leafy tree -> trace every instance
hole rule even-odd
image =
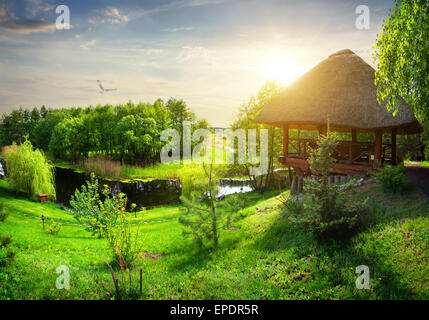
[[[213,165],[203,164],[203,167],[185,167],[179,173],[180,179],[182,186],[182,192],[181,199],[188,211],[195,216],[189,217],[180,216],[179,222],[186,227],[183,232],[184,236],[191,236],[193,240],[202,247],[204,240],[208,239],[213,242],[213,247],[217,248],[221,229],[224,228],[227,223],[221,213],[216,207],[216,197],[218,193],[216,176],[214,176]]]
[[[239,109],[238,117],[232,125],[232,129],[244,129],[246,133],[246,137],[248,140],[248,129],[257,129],[257,137],[260,137],[260,129],[268,129],[268,162],[268,174],[257,177],[250,175],[250,171],[249,169],[252,165],[249,161],[244,165],[235,165],[232,167],[241,167],[243,168],[238,170],[249,176],[255,190],[262,192],[270,187],[273,181],[274,169],[278,156],[282,154],[282,129],[272,126],[257,124],[254,121],[255,118],[267,102],[282,89],[275,81],[267,81],[261,88],[255,97],[250,98],[247,104],[242,105]],[[257,146],[259,146],[259,138],[257,139]]]
[[[56,125],[60,122],[66,117],[66,113],[61,110],[55,110],[44,115],[41,113],[42,120],[36,125],[33,131],[33,142],[35,146],[46,151],[48,150],[50,140],[51,140],[52,133]]]
[[[56,157],[68,158],[67,157],[68,154],[70,159],[73,162],[81,158],[82,154],[86,149],[85,149],[87,142],[88,136],[86,133],[86,129],[83,122],[83,119],[75,117],[76,118],[71,118],[65,119],[56,125],[53,131],[51,139],[49,145],[49,151]]]
[[[378,87],[377,93],[379,101],[387,100],[387,109],[397,111],[397,102],[400,96],[411,106],[417,119],[428,125],[429,119],[429,25],[429,2],[425,0],[395,0],[395,7],[391,12],[389,17],[385,22],[383,29],[376,42],[374,59],[378,61],[378,69],[376,73],[376,83]]]
[[[97,235],[100,237],[106,236],[106,231],[114,225],[115,225],[117,218],[117,214],[120,210],[121,202],[114,197],[110,196],[108,186],[104,185],[103,194],[104,200],[102,201],[100,197],[98,180],[95,178],[95,174],[91,172],[91,179],[85,183],[88,185],[81,186],[81,190],[76,190],[70,201],[70,204],[72,208],[72,213],[76,219],[76,220],[85,225],[86,229],[92,233],[92,235]]]
[[[8,150],[5,155],[6,164],[8,175],[8,182],[12,190],[24,192],[30,195],[41,194],[46,194],[55,199],[56,196],[54,184],[54,179],[53,166],[48,161],[42,152],[37,149],[33,150],[33,146],[29,140],[27,140],[19,146],[14,144]]]

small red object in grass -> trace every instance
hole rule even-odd
[[[39,194],[39,199],[40,203],[47,202],[48,200],[48,195],[46,194]]]

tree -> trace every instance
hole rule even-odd
[[[87,231],[92,232],[92,235],[103,237],[107,236],[106,231],[110,229],[116,222],[122,202],[117,200],[116,197],[110,196],[108,187],[105,184],[103,191],[104,200],[100,200],[99,185],[98,181],[95,177],[95,173],[91,173],[91,179],[85,183],[88,185],[82,185],[80,190],[76,189],[75,193],[71,197],[70,204],[72,208],[72,213],[77,221],[85,225]]]
[[[35,127],[33,131],[33,139],[32,141],[36,147],[44,150],[48,150],[50,140],[51,140],[52,133],[56,125],[60,122],[66,117],[66,113],[61,110],[56,110],[43,115],[41,110],[42,119]]]
[[[425,0],[395,0],[395,7],[391,12],[389,17],[385,22],[383,29],[376,42],[374,58],[378,63],[375,82],[378,87],[377,95],[379,102],[387,100],[387,109],[396,111],[398,98],[402,96],[412,108],[417,119],[422,123],[429,124],[429,2]]]
[[[277,156],[281,154],[282,150],[282,133],[281,129],[271,126],[258,124],[253,121],[265,104],[269,102],[273,96],[279,92],[282,88],[274,81],[267,81],[261,88],[255,97],[251,97],[248,102],[240,107],[238,117],[232,125],[232,129],[244,129],[247,137],[249,129],[256,129],[259,137],[260,129],[268,129],[268,173],[259,177],[251,176],[249,168],[251,165],[249,161],[244,167],[245,174],[248,174],[255,190],[262,192],[270,186],[273,180],[273,176],[274,166],[277,160]],[[259,145],[258,140],[256,145]]]
[[[68,118],[70,119],[65,119],[56,125],[53,131],[49,145],[49,151],[56,157],[69,158],[73,162],[81,158],[82,154],[86,149],[87,141],[88,137],[82,118]]]
[[[24,192],[30,195],[41,194],[48,194],[50,197],[55,199],[56,195],[54,184],[54,179],[53,166],[48,161],[42,152],[37,149],[33,150],[33,146],[29,140],[27,140],[19,146],[14,144],[6,152],[5,157],[8,175],[8,183],[12,190]]]
[[[189,217],[180,216],[179,221],[185,228],[183,234],[186,236],[191,236],[195,242],[202,246],[205,239],[213,240],[213,246],[215,249],[218,245],[220,230],[227,224],[221,213],[216,207],[216,197],[218,193],[217,184],[217,180],[214,174],[213,165],[202,164],[204,166],[194,167],[185,167],[179,173],[180,180],[182,185],[182,193],[181,198],[188,211],[195,216]]]

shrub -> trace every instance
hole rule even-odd
[[[110,196],[108,187],[104,185],[103,197],[104,195],[104,201],[100,201],[99,185],[94,173],[91,173],[91,180],[86,182],[87,186],[83,185],[80,190],[76,190],[74,195],[71,196],[70,204],[72,208],[72,213],[79,222],[86,226],[86,230],[92,232],[92,235],[97,235],[102,238],[104,231],[109,225],[115,224],[118,214],[120,205],[115,197]]]
[[[9,235],[3,236],[0,233],[0,266],[8,266],[13,258],[14,258],[14,251],[6,247],[13,241]]]
[[[63,225],[59,222],[56,222],[52,219],[48,219],[47,221],[46,228],[47,226],[46,232],[49,234],[53,235],[58,234],[62,226]]]
[[[241,192],[226,196],[225,201],[223,201],[222,206],[224,208],[226,221],[225,222],[225,228],[229,228],[232,222],[237,220],[241,217],[240,212],[247,207],[249,203],[248,199],[245,193]]]
[[[48,161],[43,153],[37,149],[33,150],[33,146],[28,139],[24,143],[18,146],[14,144],[8,149],[5,155],[6,164],[8,175],[8,181],[9,185],[13,190],[26,193],[30,195],[41,194],[48,194],[50,197],[55,199],[56,196],[54,184],[54,179],[53,166]]]
[[[4,222],[8,215],[8,214],[4,209],[4,207],[2,203],[0,203],[0,222]]]
[[[109,292],[109,296],[110,296],[117,300],[136,300],[142,297],[142,270],[140,267],[139,274],[134,266],[125,268],[125,266],[120,264],[120,269],[118,273],[116,273],[111,265],[106,261],[106,263],[109,267],[114,287],[114,292]]]
[[[307,181],[305,187],[305,193],[302,206],[292,201],[286,207],[296,215],[298,221],[316,235],[318,239],[332,238],[337,239],[343,239],[348,237],[358,230],[362,223],[362,218],[366,212],[366,206],[367,199],[361,200],[352,200],[345,191],[353,187],[354,181],[352,180],[342,185],[329,184],[329,175],[331,171],[331,165],[335,161],[332,157],[336,144],[336,137],[329,132],[328,135],[320,138],[318,142],[318,149],[312,151],[309,161],[311,169],[313,173],[318,175],[317,179]]]
[[[108,240],[109,246],[113,254],[115,260],[121,268],[127,269],[132,267],[140,252],[140,248],[138,239],[139,233],[139,228],[133,234],[131,220],[126,218],[126,213],[127,199],[125,194],[120,193],[117,199],[118,206],[111,209],[113,209],[118,217],[117,223],[109,223],[106,228],[104,237]]]
[[[405,169],[403,165],[399,165],[395,166],[387,166],[379,169],[375,175],[382,185],[383,190],[389,192],[395,193],[398,192],[400,193],[404,191],[405,181]]]

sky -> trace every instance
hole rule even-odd
[[[206,118],[211,125],[225,127],[233,121],[239,107],[258,91],[266,80],[276,80],[286,86],[334,52],[348,48],[375,67],[372,55],[377,34],[381,32],[383,22],[395,1],[299,0],[127,0],[118,1],[100,0],[47,1],[37,0],[0,0],[0,114],[16,108],[51,107],[85,107],[100,104],[124,104],[128,102],[152,102],[159,98],[167,100],[171,97],[184,100],[197,116]],[[56,7],[65,4],[70,11],[70,28],[61,30],[56,28]],[[360,14],[355,12],[358,5],[368,5],[370,21],[369,29],[360,30],[354,25]],[[105,88],[116,88],[113,92],[100,93],[96,80],[100,80]]]

